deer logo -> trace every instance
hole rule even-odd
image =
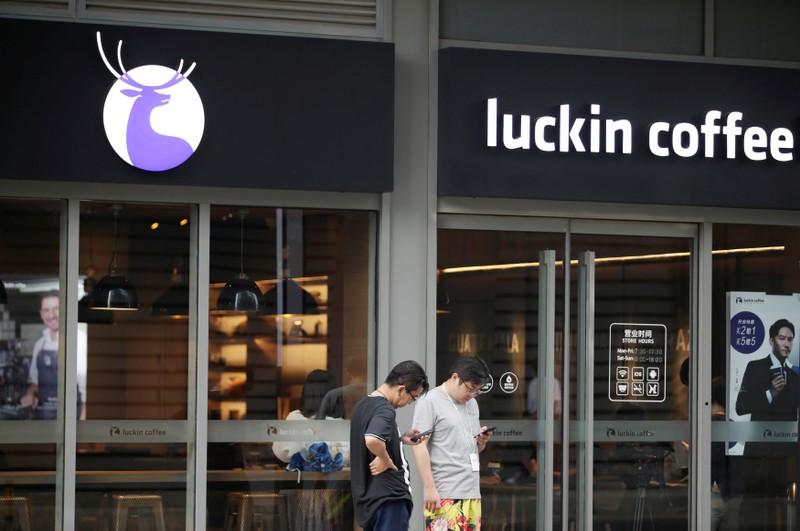
[[[202,137],[204,126],[204,111],[199,95],[188,77],[195,67],[195,62],[182,74],[183,60],[181,59],[177,69],[156,65],[145,65],[127,71],[123,65],[121,54],[122,40],[117,43],[117,60],[121,75],[109,62],[104,52],[100,32],[96,32],[99,54],[105,65],[117,80],[110,89],[105,102],[103,116],[105,132],[115,152],[124,160],[133,166],[143,170],[157,172],[171,169],[185,162],[196,150]]]

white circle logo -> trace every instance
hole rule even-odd
[[[519,380],[515,373],[510,372],[506,372],[501,376],[500,381],[500,387],[502,391],[508,394],[514,393],[517,389],[519,385]]]
[[[122,74],[118,73],[109,63],[103,51],[100,35],[98,31],[97,42],[101,57],[109,70],[117,79],[106,97],[103,114],[105,132],[112,147],[121,158],[133,166],[144,170],[157,172],[171,169],[185,162],[195,151],[199,145],[204,131],[204,111],[201,99],[193,85],[187,78],[195,66],[195,62],[182,74],[183,60],[176,69],[158,65],[139,66],[127,72],[122,64],[121,55],[122,40],[118,43],[117,58]]]

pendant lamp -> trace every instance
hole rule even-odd
[[[85,277],[83,281],[83,288],[85,295],[78,301],[78,322],[96,324],[112,324],[114,320],[114,316],[113,312],[92,309],[93,292],[97,284],[96,273],[97,275],[97,268],[94,264],[93,244],[95,231],[94,226],[94,209],[90,207],[87,211],[89,216],[88,223],[88,263],[85,272]]]
[[[113,312],[92,309],[93,293],[97,284],[97,280],[92,276],[87,276],[83,282],[85,294],[78,302],[78,322],[94,324],[112,324],[114,320]]]
[[[242,208],[237,211],[240,218],[240,273],[234,278],[228,281],[221,291],[218,298],[215,310],[222,311],[249,312],[258,312],[260,308],[262,294],[256,283],[244,273],[243,262],[243,222],[250,210]]]
[[[263,315],[285,315],[289,314],[314,315],[320,314],[320,309],[313,295],[303,288],[296,282],[290,279],[283,279],[277,283],[274,287],[265,293],[263,304],[264,308]]]
[[[4,305],[8,303],[8,295],[5,287],[1,279],[0,280],[0,304]]]
[[[188,317],[189,313],[189,287],[183,280],[178,267],[174,267],[172,273],[172,282],[168,289],[156,298],[152,306],[150,315],[154,317],[164,317],[177,319]]]
[[[112,257],[109,266],[109,273],[100,280],[92,291],[92,297],[91,310],[110,310],[114,311],[133,310],[138,310],[138,296],[132,283],[123,275],[116,272],[117,221],[119,213],[122,209],[121,205],[116,205],[111,206],[114,216],[114,240]]]

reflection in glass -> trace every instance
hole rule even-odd
[[[288,529],[349,529],[354,526],[349,481],[348,448],[339,431],[341,419],[347,419],[355,402],[366,394],[369,357],[372,350],[369,331],[375,213],[250,207],[245,219],[238,215],[239,207],[216,206],[211,209],[209,330],[208,407],[210,421],[281,421],[280,430],[308,435],[312,430],[302,428],[306,422],[316,422],[313,437],[270,440],[280,429],[268,422],[257,426],[262,436],[254,439],[247,422],[223,422],[225,442],[209,443],[208,528],[222,528],[235,523],[247,504],[272,500],[272,508],[264,507],[267,525],[282,525],[279,515],[285,512]],[[220,311],[217,303],[228,281],[245,270],[258,291],[260,311]],[[300,480],[285,468],[302,463],[311,444],[325,442],[333,460],[340,455],[341,462],[332,472],[304,471]]]
[[[85,288],[99,290],[92,280],[97,272],[97,263],[110,263],[109,270],[120,269],[135,284],[139,311],[100,311],[78,306],[87,323],[79,325],[87,330],[88,344],[85,368],[87,386],[86,415],[87,420],[109,420],[108,424],[94,434],[94,440],[79,436],[76,459],[75,529],[109,529],[119,522],[122,526],[156,529],[162,521],[167,529],[185,529],[186,497],[186,443],[162,443],[164,436],[174,436],[182,424],[156,423],[132,423],[127,421],[179,421],[187,419],[189,386],[189,320],[163,318],[188,315],[188,287],[176,298],[169,299],[166,307],[161,295],[175,285],[187,287],[181,274],[188,276],[190,238],[189,207],[185,205],[130,203],[120,205],[98,202],[83,202],[80,206],[80,245],[79,268]],[[98,314],[113,315],[113,320],[96,318]],[[97,293],[88,292],[87,300]],[[138,442],[117,442],[132,439]]]
[[[0,306],[0,440],[0,495],[2,502],[4,524],[19,529],[26,525],[31,529],[54,529],[56,525],[56,487],[55,480],[57,448],[52,431],[45,423],[31,423],[32,430],[28,440],[20,440],[13,421],[58,417],[58,383],[64,372],[65,363],[58,346],[59,306],[60,201],[0,199],[0,276],[3,280],[7,298]],[[37,352],[43,351],[46,343],[48,366],[37,367],[32,361]],[[41,368],[42,379],[31,375],[31,368]],[[35,383],[46,384],[37,389]]]
[[[688,529],[688,443],[676,436],[670,440],[669,429],[656,429],[659,421],[688,421],[689,386],[680,379],[681,367],[689,355],[689,335],[691,319],[690,239],[674,238],[592,235],[572,235],[571,247],[576,255],[587,250],[595,251],[594,300],[594,352],[589,355],[594,364],[594,420],[609,426],[605,439],[596,434],[593,465],[595,510],[594,519],[596,526],[656,529]],[[577,337],[578,285],[578,267],[572,273],[573,337]],[[582,357],[575,349],[571,371],[573,395],[583,371],[577,361]],[[572,395],[570,416],[577,419],[577,401]],[[650,430],[660,435],[654,440],[646,435]],[[643,338],[642,343],[629,341],[633,338]],[[630,435],[616,439],[618,432]],[[571,488],[580,490],[583,486],[572,484]]]
[[[3,511],[3,524],[11,529],[22,529],[26,521],[30,529],[40,530],[55,529],[56,521],[55,515],[56,477],[56,444],[45,444],[28,443],[24,444],[0,444],[0,495]]]
[[[58,201],[13,200],[0,199],[0,251],[3,258],[0,273],[6,286],[8,301],[0,307],[0,419],[6,420],[56,418],[59,374],[63,374],[63,363],[59,364],[59,242],[60,206]],[[42,387],[40,396],[38,372],[42,373]]]
[[[514,420],[514,426],[534,434],[535,419],[539,418],[538,397],[539,335],[539,255],[542,250],[563,248],[563,235],[542,233],[439,229],[438,235],[437,304],[437,372],[439,383],[448,377],[447,370],[460,356],[480,356],[487,364],[494,379],[492,388],[476,397],[480,406],[482,424],[493,426],[496,420]],[[538,435],[527,441],[491,441],[480,455],[484,522],[495,522],[507,529],[532,529],[536,521],[536,490],[539,446],[543,439]],[[560,343],[556,341],[555,373],[560,379],[562,358]],[[561,320],[563,297],[557,296],[556,322]],[[562,284],[563,269],[557,268],[557,286]],[[560,475],[560,466],[555,465],[555,473]],[[553,503],[558,503],[559,496],[555,494]]]
[[[113,529],[116,522],[120,522],[120,528],[136,524],[145,529],[158,529],[157,523],[163,521],[166,529],[185,529],[186,485],[186,443],[162,444],[105,443],[101,444],[79,444],[77,454],[75,529]]]
[[[779,318],[788,319],[796,330],[800,325],[799,315],[775,315],[764,323],[763,341],[745,358],[750,358],[743,375],[734,370],[728,357],[731,348],[727,334],[731,317],[728,313],[728,294],[732,292],[752,292],[757,300],[762,293],[765,303],[772,297],[800,293],[800,250],[797,244],[800,239],[800,229],[792,227],[727,224],[717,224],[713,226],[712,295],[712,392],[714,421],[737,417],[737,401],[745,386],[743,376],[763,362],[781,341],[770,337],[769,328]],[[744,529],[788,529],[795,520],[796,489],[798,474],[797,446],[795,442],[766,442],[757,435],[782,431],[771,421],[756,430],[750,440],[733,442],[715,437],[712,441],[712,524],[724,526],[734,522]],[[753,421],[788,420],[796,428],[797,406],[781,415],[761,412],[782,402],[779,392],[777,400],[768,403],[766,395]],[[770,308],[753,305],[752,312],[760,317],[770,314]],[[787,391],[791,392],[793,376],[787,372]],[[797,340],[791,347],[790,359],[796,359]]]
[[[187,413],[188,385],[188,320],[158,319],[152,315],[167,315],[156,310],[159,296],[174,283],[174,271],[189,263],[190,226],[182,221],[189,217],[188,206],[161,204],[124,204],[119,211],[116,204],[86,202],[81,204],[81,239],[79,269],[87,278],[96,273],[97,263],[115,263],[115,267],[126,272],[127,278],[134,279],[139,300],[139,311],[113,312],[113,323],[90,319],[86,326],[88,334],[86,418],[91,419],[140,419],[185,420]],[[84,287],[92,287],[92,282],[83,282]]]

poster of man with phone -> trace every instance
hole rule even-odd
[[[792,321],[800,319],[800,295],[769,295],[765,293],[741,292],[730,292],[728,301],[729,315],[729,364],[728,414],[731,421],[776,422],[796,422],[800,392],[800,373],[797,344],[794,340],[796,324]],[[728,455],[755,455],[771,452],[773,444],[780,441],[748,442],[738,441],[729,444]],[[767,435],[782,431],[770,429],[764,431]]]
[[[728,455],[739,464],[736,471],[743,485],[743,496],[738,512],[740,529],[783,529],[778,514],[782,506],[779,501],[796,479],[794,464],[800,387],[797,344],[795,340],[796,323],[800,318],[800,295],[769,295],[765,293],[731,292],[728,299],[729,317],[729,364],[728,415],[730,420],[756,423],[748,433],[747,441],[728,442]]]

